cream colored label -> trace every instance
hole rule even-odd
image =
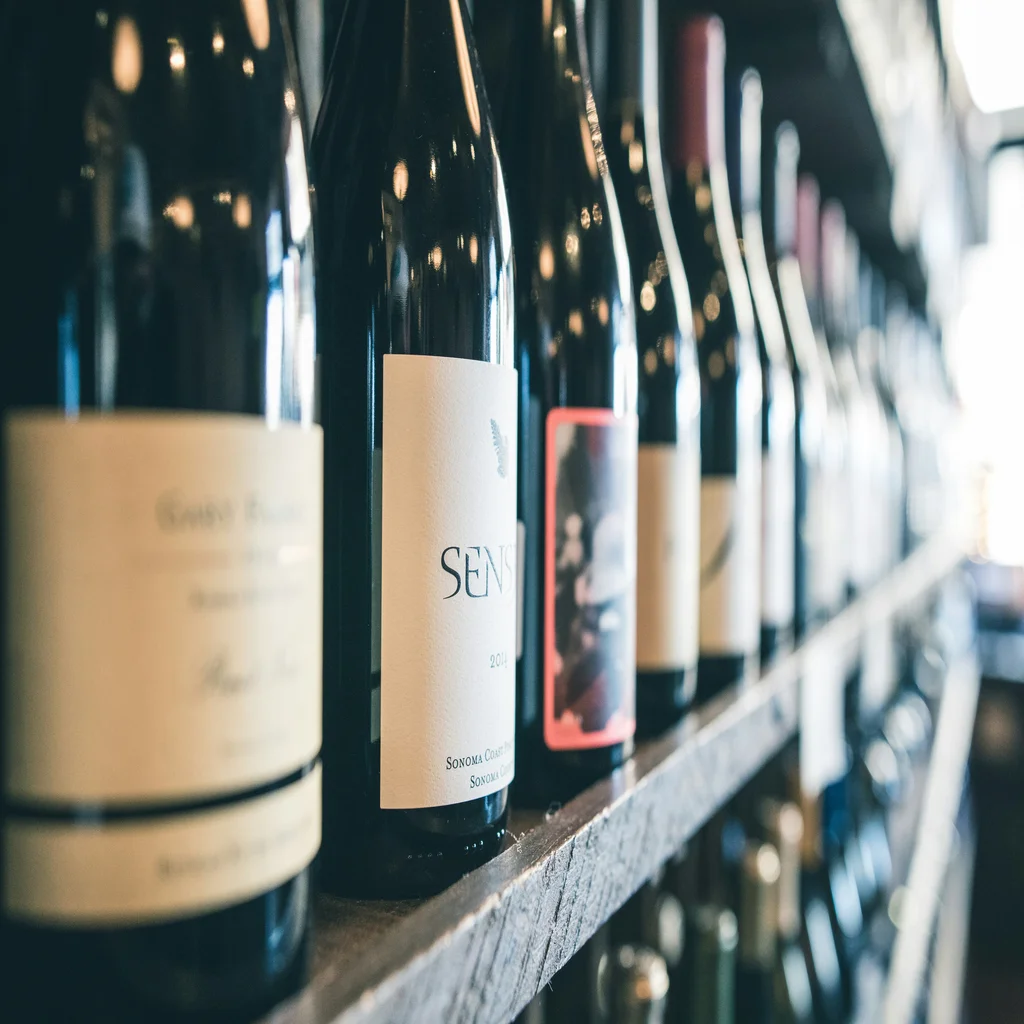
[[[793,620],[795,595],[795,451],[791,431],[763,457],[762,464],[762,568],[761,619],[767,625],[783,628],[791,626]]]
[[[693,446],[666,444],[640,444],[638,467],[637,602],[636,624],[637,630],[636,664],[639,670],[654,671],[685,669],[696,664],[698,653],[698,625],[700,581],[700,470],[699,449]]]
[[[315,770],[287,787],[240,803],[179,815],[85,827],[64,821],[29,821],[8,817],[4,827],[5,870],[4,909],[10,917],[74,927],[152,922],[210,910],[244,901],[288,881],[310,864],[320,845],[321,768]]]
[[[448,805],[492,793],[507,786],[513,778],[517,593],[516,451],[517,436],[517,374],[512,369],[466,359],[388,354],[384,356],[381,593],[381,808],[413,808]]]
[[[165,799],[189,799],[251,787],[283,776],[314,759],[321,740],[322,434],[290,424],[272,430],[256,417],[208,414],[123,414],[65,419],[53,414],[15,413],[6,419],[7,627],[5,706],[6,783],[9,796],[32,802],[123,804]]]
[[[862,717],[868,719],[881,712],[892,697],[897,685],[897,670],[892,619],[886,616],[869,622],[866,626],[862,639],[859,711]]]
[[[809,647],[804,663],[804,673],[800,685],[799,767],[801,791],[810,796],[816,796],[828,785],[842,776],[846,769],[844,692],[846,652],[820,642]]]
[[[701,480],[700,545],[701,552],[700,603],[700,651],[707,655],[747,655],[757,651],[760,637],[759,577],[760,503],[760,474],[755,470],[742,478],[721,476],[705,477]],[[759,463],[751,462],[758,469]]]

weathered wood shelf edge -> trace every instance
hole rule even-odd
[[[807,658],[854,644],[868,625],[906,610],[942,580],[963,558],[963,546],[946,535],[927,542],[883,581],[750,687],[726,694],[694,713],[663,737],[641,745],[631,762],[551,815],[513,813],[510,846],[499,856],[438,896],[423,902],[370,902],[319,898],[313,971],[306,989],[265,1018],[266,1024],[358,1024],[373,1022],[433,1021],[502,1024],[511,1019],[615,910],[721,806],[797,732],[800,676]]]
[[[887,1024],[911,1024],[916,1019],[919,997],[927,976],[932,942],[943,901],[944,889],[956,850],[958,816],[961,809],[980,686],[980,672],[975,656],[966,656],[952,666],[944,686],[919,819],[893,949],[880,1019]]]

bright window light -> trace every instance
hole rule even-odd
[[[1020,0],[955,0],[953,11],[953,40],[973,102],[984,114],[1024,107],[1024,61],[1020,52],[1024,39],[1024,2]]]

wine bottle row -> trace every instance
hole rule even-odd
[[[888,970],[898,924],[910,899],[904,889],[909,831],[898,823],[913,803],[932,740],[933,718],[945,679],[944,668],[937,673],[908,670],[872,730],[866,733],[839,797],[812,798],[800,785],[796,749],[786,748],[645,885],[561,969],[516,1020],[518,1024],[830,1024],[881,1018],[880,994],[870,981]],[[941,612],[942,599],[918,621],[924,632],[964,633]],[[924,636],[921,643],[939,667],[948,664],[949,651]]]
[[[0,283],[0,341],[3,835],[1,928],[10,980],[0,997],[19,1020],[250,1020],[298,988],[307,970],[314,889],[358,897],[417,897],[437,892],[498,853],[506,840],[509,798],[541,809],[568,799],[629,760],[636,736],[660,734],[695,705],[755,678],[943,524],[949,492],[941,445],[950,396],[931,328],[863,257],[839,207],[801,166],[795,128],[764,123],[757,71],[729,65],[718,18],[660,19],[657,0],[615,0],[598,65],[608,71],[600,110],[592,88],[583,0],[477,1],[473,26],[461,0],[349,0],[342,6],[316,126],[307,126],[289,25],[269,0],[115,0],[74,6],[41,0],[0,14],[0,77],[11,102],[0,163],[0,205],[9,255]],[[896,639],[887,632],[848,671],[849,733],[870,729],[889,701],[898,673]],[[653,963],[638,951],[618,958],[624,978]]]

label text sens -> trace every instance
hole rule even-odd
[[[465,547],[449,546],[442,551],[440,559],[441,567],[452,579],[452,591],[443,598],[447,600],[461,593],[471,598],[487,598],[493,593],[504,594],[508,588],[514,589],[516,585],[516,544],[503,544],[495,546],[474,545]]]

